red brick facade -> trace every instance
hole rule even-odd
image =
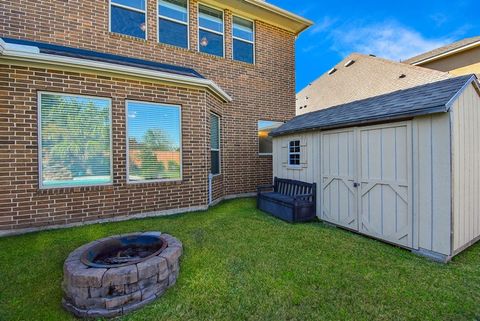
[[[0,0],[0,37],[5,37],[38,41],[128,56],[193,68],[205,77],[214,81],[234,99],[226,104],[206,90],[181,87],[71,69],[8,63],[0,58],[0,219],[0,231],[55,225],[176,209],[203,207],[208,204],[208,174],[210,169],[209,112],[219,114],[221,121],[221,175],[215,177],[213,183],[213,198],[256,191],[255,186],[271,181],[271,157],[258,156],[257,120],[286,121],[295,114],[294,67],[294,34],[260,21],[255,22],[255,66],[232,60],[231,22],[233,13],[225,9],[225,59],[197,52],[197,1],[190,0],[190,51],[157,43],[156,0],[148,0],[147,18],[148,40],[141,40],[108,32],[108,1],[82,0],[24,0],[14,1]],[[38,179],[37,112],[37,91],[71,93],[112,98],[113,138],[113,186],[65,188],[40,190]],[[125,99],[182,105],[182,119],[183,181],[177,182],[126,184]]]

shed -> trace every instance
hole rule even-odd
[[[345,104],[298,116],[270,133],[273,138],[273,176],[317,183],[317,216],[322,220],[408,249],[436,260],[446,262],[480,238],[480,92],[477,76],[469,75],[440,81]]]

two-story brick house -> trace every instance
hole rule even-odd
[[[46,227],[148,215],[159,215],[206,208],[213,201],[254,192],[256,186],[270,181],[272,169],[271,148],[265,130],[295,115],[295,87],[294,52],[296,36],[312,23],[307,20],[260,0],[101,0],[24,0],[14,1],[0,0],[0,235]]]

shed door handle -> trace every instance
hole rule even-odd
[[[353,187],[357,188],[358,187],[361,185],[357,182],[354,182],[353,185]]]

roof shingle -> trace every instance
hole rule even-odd
[[[466,75],[419,86],[348,103],[313,112],[301,115],[294,118],[270,133],[271,136],[276,136],[309,130],[327,129],[345,127],[381,121],[399,119],[434,113],[445,112],[448,110],[447,104],[472,78],[476,79],[476,75]]]

